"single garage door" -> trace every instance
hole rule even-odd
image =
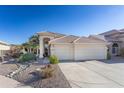
[[[57,46],[57,44],[51,47],[51,53],[52,55],[56,55],[60,60],[73,60],[73,46],[70,44],[66,44],[68,45],[63,44],[59,45],[59,43]]]
[[[107,47],[106,49],[105,45],[93,44],[83,44],[81,45],[75,45],[75,60],[81,60],[94,59],[106,59],[107,51]]]

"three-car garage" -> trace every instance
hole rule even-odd
[[[56,41],[52,42],[51,43],[51,55],[55,55],[61,60],[82,60],[97,59],[106,59],[107,55],[107,49],[106,42],[103,41],[98,39],[90,39],[86,37],[76,38],[74,36],[66,36],[68,37],[60,38],[65,40],[62,42],[61,42],[62,40],[57,39],[57,43]],[[73,39],[73,41],[71,41],[73,37],[76,39]],[[70,41],[72,42],[69,42]]]

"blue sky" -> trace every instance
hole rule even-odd
[[[96,34],[107,31],[113,29],[120,29],[124,28],[124,6],[0,6],[0,40],[15,44],[20,44],[26,41],[29,37],[37,32],[43,31],[46,30],[53,32],[56,32],[69,35],[71,34],[74,35],[83,36],[87,36],[91,34]]]

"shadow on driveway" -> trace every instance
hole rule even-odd
[[[113,64],[124,63],[124,58],[122,57],[113,57],[109,60],[97,60],[97,61],[108,64]],[[91,61],[96,60],[94,59],[90,60],[80,60],[76,61],[72,60],[65,60],[67,61],[62,60],[59,62],[64,63],[77,63]]]
[[[113,57],[109,60],[104,60],[99,62],[103,62],[109,64],[113,64],[124,63],[124,58],[122,57]]]

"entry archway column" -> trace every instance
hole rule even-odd
[[[39,38],[40,39],[39,42],[40,46],[39,44],[40,53],[40,56],[38,57],[43,58],[44,49],[43,38],[41,35]]]

